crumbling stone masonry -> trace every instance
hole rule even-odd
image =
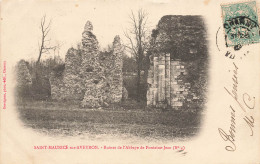
[[[32,85],[32,77],[27,66],[27,64],[25,60],[20,60],[16,66],[15,69],[17,81],[16,87],[17,91],[17,96],[24,98],[27,96],[29,97],[30,93],[30,89]]]
[[[65,59],[65,69],[63,70],[57,70],[52,72],[51,75],[50,79],[51,89],[51,95],[52,99],[60,100],[64,99],[71,100],[81,100],[84,95],[85,88],[84,85],[82,77],[79,73],[81,64],[81,56],[79,50],[73,49],[75,48],[70,48],[67,53]]]
[[[65,68],[61,76],[55,76],[55,72],[53,72],[50,80],[51,84],[51,93],[53,99],[65,99],[80,100],[83,107],[96,107],[105,106],[111,103],[120,102],[122,98],[123,87],[122,66],[123,62],[122,59],[123,51],[123,47],[120,42],[120,37],[116,36],[114,39],[112,51],[104,53],[99,50],[99,46],[98,41],[96,37],[93,33],[93,28],[92,23],[88,21],[85,26],[84,30],[82,34],[82,41],[83,49],[77,50],[72,48],[67,51],[65,62]]]
[[[206,30],[203,17],[199,16],[195,16],[165,15],[159,21],[157,27],[153,31],[152,36],[150,61],[150,68],[148,71],[148,77],[147,81],[148,85],[147,98],[147,105],[155,107],[171,107],[175,109],[199,110],[203,108],[206,101],[206,95],[208,79],[207,73],[208,67],[208,60],[207,39]]]
[[[16,66],[15,71],[16,69],[17,85],[18,87],[22,87],[31,85],[32,83],[32,78],[28,68],[25,60],[20,60]]]
[[[184,101],[188,98],[190,87],[190,83],[184,81],[187,72],[185,66],[185,62],[170,60],[170,53],[165,55],[161,55],[153,57],[153,60],[150,68],[148,72],[148,81],[149,88],[147,92],[147,106],[164,107],[169,107],[169,106],[174,108],[183,106]]]

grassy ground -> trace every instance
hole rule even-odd
[[[166,110],[146,108],[144,102],[137,103],[131,99],[120,104],[114,104],[107,108],[91,109],[81,109],[78,102],[67,102],[36,101],[32,102],[26,101],[22,101],[18,103],[18,110],[20,114],[20,117],[24,122],[26,126],[45,132],[51,135],[61,134],[65,136],[70,136],[86,134],[95,135],[125,135],[129,137],[133,136],[137,137],[159,139],[170,139],[187,137],[191,137],[198,133],[200,124],[201,116],[200,112],[196,112],[188,110]]]

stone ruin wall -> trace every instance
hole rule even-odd
[[[79,52],[80,51],[73,48],[70,48],[67,53],[65,59],[65,68],[61,75],[58,75],[53,72],[52,71],[50,79],[51,89],[51,95],[52,99],[59,100],[67,99],[68,100],[81,100],[84,95],[84,87],[82,87],[83,83],[83,81],[82,77],[79,73],[80,68],[81,64],[81,57]]]
[[[189,63],[177,60],[170,60],[170,54],[165,55],[161,55],[153,57],[150,68],[148,72],[148,77],[147,82],[149,87],[147,93],[147,105],[154,107],[164,107],[162,108],[171,107],[177,109],[182,107],[186,104],[192,101],[197,99],[196,95],[191,92],[191,85],[186,78],[189,76],[186,67]]]
[[[199,16],[166,15],[161,18],[156,28],[153,32],[153,39],[152,54],[150,58],[150,68],[148,72],[148,77],[147,81],[148,85],[147,98],[147,105],[155,107],[171,107],[177,109],[181,108],[190,110],[197,109],[202,109],[206,100],[205,92],[207,91],[207,80],[208,58],[206,32],[203,18]]]
[[[111,52],[106,55],[102,54],[99,49],[99,45],[95,35],[92,33],[93,29],[92,23],[88,21],[85,26],[84,30],[82,34],[82,43],[83,47],[80,51],[72,48],[68,50],[65,60],[65,68],[61,76],[57,77],[54,72],[50,78],[51,88],[51,95],[53,99],[61,100],[63,99],[80,100],[83,107],[96,107],[105,106],[111,103],[120,102],[122,98],[123,84],[122,67],[123,63],[122,59],[123,51],[123,46],[121,45],[119,36],[116,36],[114,39],[112,52]]]
[[[29,63],[24,60],[20,60],[15,67],[16,79],[16,87],[15,85],[16,92],[16,96],[20,97],[18,98],[23,98],[30,97],[30,90],[32,86],[32,76],[29,71],[28,66]]]
[[[25,60],[20,60],[16,66],[15,69],[17,81],[17,85],[18,89],[19,87],[23,87],[32,85],[32,77],[30,73]]]

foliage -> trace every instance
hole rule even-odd
[[[124,73],[127,72],[135,72],[137,71],[137,67],[136,62],[134,59],[134,58],[126,56],[125,54],[123,57],[123,68],[122,68]]]
[[[41,61],[37,66],[37,61],[32,60],[31,62],[26,61],[26,68],[31,78],[31,82],[30,85],[23,85],[20,87],[16,87],[18,95],[17,93],[18,98],[22,98],[41,99],[49,99],[51,95],[51,89],[49,80],[51,72],[56,68],[57,70],[57,67],[61,67],[64,63],[60,57],[58,56],[53,57],[55,58],[49,58],[45,60]],[[22,72],[17,70],[16,70],[17,73]],[[22,78],[26,78],[25,74],[24,77]],[[19,66],[19,63],[16,65]],[[16,76],[19,77],[19,75]]]
[[[125,46],[134,57],[136,62],[137,68],[137,79],[136,83],[137,87],[137,100],[139,100],[139,96],[141,96],[140,89],[141,91],[141,84],[140,86],[141,77],[141,73],[143,66],[142,67],[145,57],[145,56],[149,46],[149,31],[147,23],[148,17],[148,13],[141,9],[139,9],[135,15],[133,11],[131,11],[131,15],[129,16],[130,20],[130,26],[124,33],[128,41],[128,44],[125,44]]]
[[[141,95],[137,96],[137,85],[136,87],[137,76],[135,74],[125,75],[123,78],[123,82],[124,86],[127,90],[128,91],[128,95],[129,99],[135,99],[135,101],[138,97],[139,101],[145,101],[146,99],[146,80],[144,76],[141,76],[140,87],[141,85],[139,92],[139,94]]]
[[[53,68],[53,72],[55,77],[61,77],[62,76],[65,69],[65,64],[60,64],[58,65]]]
[[[203,20],[200,16],[173,16],[169,15],[161,18],[157,26],[157,28],[152,31],[151,50],[154,54],[163,53],[171,53],[171,59],[179,59],[183,61],[193,60],[207,55],[207,48],[206,31],[205,26]]]

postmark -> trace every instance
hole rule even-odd
[[[245,45],[257,43],[260,41],[259,32],[259,26],[257,13],[256,2],[254,1],[249,1],[251,2],[237,3],[233,4],[221,5],[222,13],[223,24],[225,35],[226,46],[229,47],[234,47],[235,50],[239,50],[242,46],[243,45]]]

